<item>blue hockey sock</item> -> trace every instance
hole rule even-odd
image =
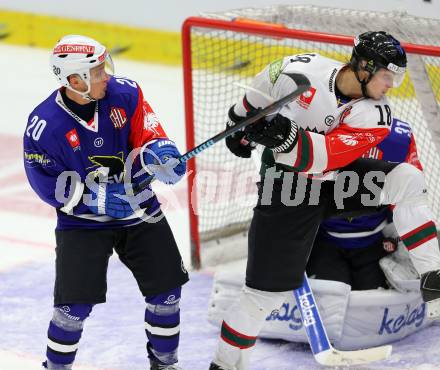
[[[148,339],[147,349],[150,360],[165,364],[173,364],[177,362],[177,353],[179,341],[180,325],[180,314],[179,303],[181,295],[181,286],[168,292],[153,296],[148,296],[145,298],[147,305],[145,313],[145,328]]]
[[[89,304],[67,304],[63,305],[55,305],[53,316],[48,329],[47,361],[44,365],[49,369],[70,369],[75,358],[80,338],[82,333],[84,321],[89,315],[92,309],[93,305]]]

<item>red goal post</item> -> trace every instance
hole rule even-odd
[[[265,65],[282,56],[307,52],[318,52],[333,58],[348,61],[353,43],[353,36],[370,29],[388,31],[401,41],[409,57],[409,71],[402,86],[390,95],[394,115],[413,126],[422,163],[427,174],[427,181],[436,218],[440,221],[440,174],[438,170],[440,163],[440,122],[439,118],[440,84],[440,46],[437,42],[432,45],[424,45],[415,37],[404,37],[375,21],[374,14],[367,28],[354,30],[353,35],[345,35],[291,28],[289,24],[273,23],[263,16],[251,19],[247,8],[243,18],[239,10],[232,15],[214,14],[207,17],[190,17],[184,23],[182,29],[185,110],[187,151],[224,129],[227,111],[244,91],[237,84],[246,85]],[[206,250],[219,246],[221,256],[230,253],[235,257],[226,256],[226,260],[236,258],[237,241],[233,235],[238,234],[244,237],[252,214],[253,203],[256,199],[256,189],[248,180],[258,180],[258,165],[255,161],[236,158],[219,143],[188,162],[188,190],[192,263],[194,267],[218,262],[218,258],[205,262],[201,245],[207,245]],[[219,241],[230,238],[232,247],[227,249]],[[248,183],[245,187],[240,187],[243,172]],[[430,25],[419,25],[419,32]],[[439,21],[432,20],[439,30]]]

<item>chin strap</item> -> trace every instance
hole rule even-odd
[[[90,88],[90,83],[82,78],[81,79],[86,83],[87,87],[87,91],[83,92],[75,89],[69,84],[69,85],[65,87],[76,93],[80,95],[85,99],[91,102],[96,101],[96,99],[93,99],[90,95],[89,96],[91,87]]]
[[[367,79],[361,80],[360,79],[357,69],[355,72],[355,75],[357,79],[361,86],[362,95],[366,98],[370,98],[370,97],[367,93],[367,85],[371,80],[373,76],[374,75],[370,72],[369,71],[369,76]]]
[[[83,94],[83,98],[90,101],[91,102],[96,101],[96,99],[91,98],[89,94],[88,93],[84,95]]]
[[[85,99],[91,102],[96,101],[96,99],[94,99],[89,95],[90,91],[90,87],[86,92],[82,92],[74,89],[70,86],[66,87],[68,88],[72,91],[80,95]]]

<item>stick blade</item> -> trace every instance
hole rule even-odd
[[[351,351],[342,351],[331,348],[325,351],[315,354],[316,361],[322,365],[329,366],[344,366],[364,364],[376,361],[386,360],[391,355],[392,349],[392,345],[386,345],[382,346],[359,350]]]

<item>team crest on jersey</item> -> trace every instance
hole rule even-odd
[[[302,108],[307,109],[309,108],[310,104],[311,104],[316,92],[316,89],[312,87],[310,87],[310,89],[306,91],[302,94],[300,96],[296,101]]]
[[[89,161],[92,163],[92,166],[86,168],[89,171],[94,172],[94,177],[97,177],[100,172],[101,168],[108,168],[108,178],[109,182],[113,182],[120,183],[123,181],[125,174],[125,167],[124,152],[117,152],[117,155],[100,155],[88,156]]]
[[[361,156],[364,158],[379,159],[382,159],[383,152],[378,148],[376,147],[372,147],[374,148],[371,148]]]
[[[109,116],[114,125],[115,129],[120,129],[124,127],[127,121],[127,116],[125,111],[123,108],[111,107],[110,116]]]
[[[70,145],[74,151],[76,151],[80,149],[80,141],[79,137],[75,128],[71,130],[65,135]]]

